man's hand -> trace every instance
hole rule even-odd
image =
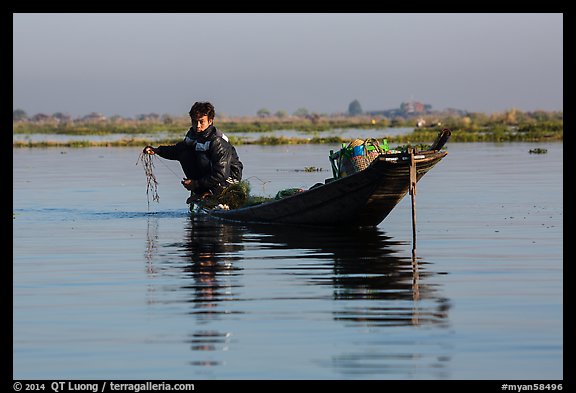
[[[151,146],[147,146],[143,149],[143,153],[145,154],[154,155],[155,153],[155,149]]]
[[[186,178],[182,180],[181,183],[186,189],[190,191],[194,191],[197,187],[197,182],[191,179],[186,179]]]

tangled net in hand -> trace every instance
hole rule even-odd
[[[159,202],[158,187],[158,183],[155,176],[153,172],[154,164],[152,160],[152,155],[141,152],[139,156],[139,159],[136,163],[137,166],[140,161],[144,168],[145,173],[147,180],[147,185],[146,192],[147,196],[148,206],[149,208],[150,200],[150,194],[152,194],[152,200],[158,202]]]

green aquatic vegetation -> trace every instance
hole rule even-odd
[[[320,172],[324,170],[322,168],[318,168],[313,166],[309,166],[304,168],[304,172]]]
[[[450,140],[452,142],[506,142],[527,141],[531,142],[552,141],[563,141],[563,127],[561,122],[545,122],[542,127],[531,123],[524,123],[516,127],[510,127],[499,124],[490,127],[476,128],[453,128]],[[111,141],[89,141],[85,140],[73,141],[44,141],[32,142],[31,140],[13,141],[13,148],[24,147],[117,147],[144,146],[149,144],[160,145],[168,145],[176,143],[182,140],[182,133],[181,132],[162,138],[149,139],[144,137],[132,138],[127,138]],[[249,144],[254,145],[285,145],[308,144],[339,144],[351,142],[348,138],[332,135],[321,136],[316,134],[310,137],[262,136],[254,140],[243,137],[237,137],[233,135],[229,135],[231,143],[235,145]],[[434,141],[440,129],[426,128],[427,129],[417,128],[411,133],[386,137],[389,142],[403,144],[422,144]],[[89,134],[85,129],[79,128],[77,132]]]
[[[543,148],[533,148],[535,149],[530,149],[529,152],[531,154],[545,154],[547,153],[547,149]]]
[[[256,205],[275,200],[273,199],[275,198],[260,196],[255,196],[249,195],[246,200],[243,206],[243,207],[247,207]]]

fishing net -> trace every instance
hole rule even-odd
[[[248,182],[244,181],[240,181],[225,188],[222,193],[217,197],[221,204],[227,205],[232,209],[238,208],[244,205],[249,195],[250,191],[250,187]]]
[[[202,201],[202,205],[206,208],[213,208],[219,205],[225,206],[231,209],[235,209],[244,206],[249,198],[250,190],[250,184],[246,181],[242,181],[228,186],[217,195],[205,197]]]
[[[152,155],[142,152],[141,152],[138,160],[136,163],[137,166],[139,162],[143,165],[147,181],[147,186],[146,190],[148,206],[149,208],[150,202],[150,195],[153,201],[159,202],[158,183],[155,176],[153,171],[154,165]]]

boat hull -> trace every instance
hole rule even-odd
[[[339,226],[354,227],[375,226],[381,223],[408,192],[410,184],[410,155],[401,154],[383,154],[376,158],[368,168],[343,178],[328,182],[295,195],[278,200],[232,210],[211,210],[207,214],[216,218],[241,222],[287,224],[314,226]],[[417,181],[447,155],[447,151],[426,151],[415,153],[416,173]]]

